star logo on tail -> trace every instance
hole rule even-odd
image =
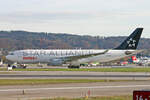
[[[127,43],[129,46],[130,47],[135,47],[136,40],[133,40],[131,37],[127,42]]]

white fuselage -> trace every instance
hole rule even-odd
[[[55,63],[59,64],[68,63],[68,61],[70,65],[80,65],[81,63],[98,62],[107,62],[123,58],[129,56],[130,56],[139,52],[139,50],[136,50],[141,34],[142,34],[143,28],[138,28],[126,39],[117,47],[113,49],[107,50],[86,49],[85,50],[79,49],[71,50],[67,49],[51,50],[33,50],[35,49],[29,50],[19,50],[12,52],[11,52],[5,57],[9,60],[10,60],[14,62],[23,63]]]
[[[88,49],[82,50],[83,49],[67,50],[61,49],[63,50],[19,50],[12,52],[8,53],[10,54],[6,56],[7,59],[13,61],[13,62],[24,63],[39,63],[37,62],[44,63],[51,63],[52,61],[63,60],[61,59],[66,60],[64,59],[68,57],[79,56],[93,54],[97,53],[101,53],[105,51],[105,50]],[[103,54],[98,55],[85,58],[79,59],[76,61],[71,62],[75,64],[78,63],[95,62],[106,62],[119,59],[127,56],[130,56],[125,54],[126,51],[136,51],[134,50],[110,50],[112,49],[108,50],[109,51]]]

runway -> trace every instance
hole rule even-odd
[[[70,71],[0,71],[0,79],[103,79],[108,80],[106,79],[115,80],[132,80],[132,81],[112,82],[105,82],[85,83],[69,83],[57,84],[29,85],[22,85],[4,86],[0,86],[0,96],[2,100],[14,100],[19,99],[23,100],[36,99],[50,98],[59,97],[64,97],[71,98],[84,97],[90,92],[90,96],[102,96],[131,95],[134,90],[150,90],[150,73],[138,72],[90,72]]]
[[[74,72],[68,71],[13,71],[5,73],[1,71],[0,74],[0,79],[42,79],[40,78],[49,79],[115,79],[119,80],[117,79],[124,80],[150,80],[150,73],[145,73],[141,72],[143,73],[136,72],[132,73],[134,72],[82,72],[76,71],[78,72],[72,71]]]
[[[20,99],[22,100],[46,98],[63,97],[71,98],[84,97],[90,92],[89,96],[106,96],[123,95],[132,95],[133,91],[136,90],[146,90],[150,89],[150,81],[136,81],[134,82],[107,82],[89,83],[76,83],[60,84],[42,85],[33,85],[27,86],[29,85],[15,86],[0,86],[0,95],[1,99],[6,100],[13,100]]]
[[[102,77],[106,78],[110,78],[108,77],[112,78],[110,77],[114,78],[117,77],[115,78],[120,78],[118,77],[123,78],[133,77],[136,78],[143,78],[150,77],[150,75],[0,75],[1,79],[2,77],[5,78],[9,78],[7,77],[14,78],[89,78],[91,77],[104,78]]]

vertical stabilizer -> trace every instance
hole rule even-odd
[[[124,50],[129,49],[134,49],[132,50],[136,49],[140,38],[143,30],[143,28],[136,28],[134,32],[125,40],[124,41],[123,43],[116,48],[115,49],[119,50],[123,50],[126,49]]]

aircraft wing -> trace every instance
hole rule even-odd
[[[65,61],[68,62],[75,61],[81,59],[95,56],[100,55],[102,55],[108,52],[109,50],[108,49],[103,52],[91,54],[84,55],[72,56],[66,57],[67,60]]]

